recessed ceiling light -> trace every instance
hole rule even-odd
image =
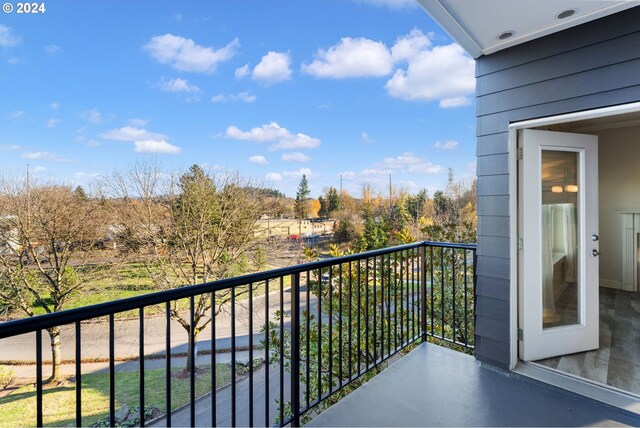
[[[559,13],[556,17],[558,19],[564,19],[573,16],[577,11],[577,9],[568,9]]]
[[[513,31],[505,31],[501,33],[496,37],[500,40],[505,40],[513,36],[516,33]]]

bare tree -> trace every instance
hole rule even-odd
[[[126,175],[115,174],[105,182],[106,188],[121,200],[126,201],[125,208],[118,210],[129,247],[147,255],[144,262],[148,272],[158,286],[167,289],[207,282],[244,273],[255,250],[254,241],[257,221],[263,210],[263,199],[254,194],[257,190],[241,180],[236,174],[213,177],[196,164],[185,173],[176,178],[163,173],[155,163],[138,163]],[[171,315],[194,339],[211,323],[211,307],[215,304],[215,314],[221,312],[231,297],[230,290],[216,293],[216,301],[212,302],[210,293],[196,297],[194,304],[194,321],[192,326],[188,314],[180,310],[177,302],[172,303]],[[189,352],[193,352],[194,344],[190,343]],[[192,358],[188,358],[187,370],[191,370],[189,363]]]
[[[90,261],[103,237],[104,227],[100,202],[80,195],[69,186],[51,185],[34,185],[26,180],[17,180],[0,181],[0,299],[4,305],[21,311],[28,316],[34,316],[36,307],[40,307],[48,313],[62,311],[73,296],[88,286],[92,268],[97,266]],[[61,359],[60,327],[47,328],[50,339],[52,355],[52,371],[50,380],[59,380]]]

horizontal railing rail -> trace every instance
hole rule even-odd
[[[34,425],[56,423],[45,413],[43,332],[67,326],[75,346],[75,416],[70,422],[82,426],[95,423],[83,411],[84,384],[83,355],[87,346],[99,348],[98,344],[86,342],[87,321],[106,319],[104,335],[104,359],[108,364],[108,404],[101,411],[110,426],[122,423],[117,406],[138,406],[138,423],[143,427],[154,414],[148,406],[164,414],[161,424],[196,425],[204,422],[196,420],[196,406],[208,405],[211,419],[203,423],[239,425],[299,425],[334,400],[337,394],[380,370],[383,363],[417,341],[433,340],[471,353],[474,347],[474,313],[476,245],[426,241],[328,259],[129,298],[0,324],[0,340],[35,333],[34,347],[36,402]],[[133,403],[126,403],[118,395],[120,385],[115,363],[123,357],[137,360],[137,389]],[[163,374],[164,400],[152,394],[147,380],[153,371],[145,362],[152,354],[155,359],[164,357]],[[116,328],[123,323],[116,315],[136,310],[137,331],[120,331]],[[136,355],[121,356],[118,339],[132,337],[138,349]],[[150,322],[165,334],[161,342],[155,343],[146,331]],[[186,346],[186,359],[178,352],[175,337],[181,334],[178,345]],[[154,306],[163,317],[150,317],[144,310]],[[208,348],[209,359],[204,364],[197,348]],[[182,376],[175,375],[181,358],[186,360]],[[200,385],[205,377],[211,387],[203,391]],[[208,392],[211,399],[197,399]],[[244,357],[247,367],[237,365]],[[228,372],[217,374],[222,365]],[[209,338],[199,339],[199,334],[207,334]],[[47,395],[56,391],[48,387]],[[231,408],[222,409],[222,402]]]

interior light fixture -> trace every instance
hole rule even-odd
[[[514,31],[508,30],[510,31],[505,31],[499,34],[498,33],[497,39],[501,40],[505,40],[513,36],[515,33]]]
[[[564,190],[567,192],[573,193],[577,193],[578,191],[578,186],[574,184],[570,184],[572,185],[566,185]]]
[[[564,190],[562,186],[556,185],[551,187],[551,192],[554,193],[562,193]]]
[[[557,15],[556,14],[556,19],[565,19],[574,15],[577,11],[577,9],[568,9],[561,12]]]

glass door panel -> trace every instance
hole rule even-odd
[[[580,291],[581,287],[578,263],[581,257],[578,243],[580,226],[579,209],[580,192],[579,177],[580,153],[571,151],[541,150],[541,180],[542,260],[543,328],[549,328],[580,323]]]

